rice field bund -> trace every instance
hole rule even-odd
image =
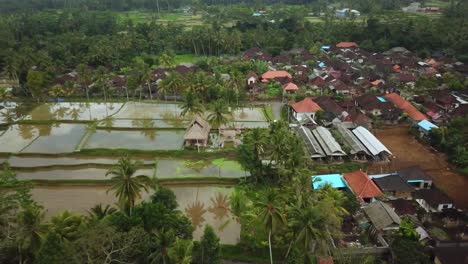
[[[84,103],[66,102],[64,103],[45,103],[34,107],[20,118],[11,120],[0,132],[0,162],[8,161],[11,167],[17,174],[18,179],[32,181],[36,184],[32,193],[34,198],[44,206],[48,217],[66,209],[78,213],[83,213],[97,203],[112,204],[116,202],[115,197],[107,193],[109,178],[105,174],[123,155],[130,154],[133,159],[141,161],[142,165],[137,173],[157,178],[162,185],[169,186],[176,194],[180,210],[190,218],[195,228],[194,237],[199,238],[206,223],[215,228],[223,243],[236,244],[240,235],[240,225],[232,219],[229,209],[229,194],[238,180],[250,176],[234,158],[234,147],[240,142],[243,130],[256,127],[267,128],[270,124],[262,107],[249,107],[230,109],[229,123],[220,130],[216,127],[210,127],[206,144],[202,147],[187,146],[184,137],[196,117],[188,115],[181,118],[181,110],[178,104],[170,103],[131,102],[121,103]],[[206,120],[207,116],[197,117]]]

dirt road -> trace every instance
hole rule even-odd
[[[368,168],[370,173],[394,172],[397,170],[406,167],[418,165],[426,171],[433,178],[435,185],[446,193],[455,203],[458,208],[468,208],[468,176],[461,175],[450,169],[449,165],[444,154],[436,152],[418,142],[408,131],[408,126],[388,126],[377,130],[375,135],[396,157],[388,165],[372,165]]]

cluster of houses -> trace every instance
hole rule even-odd
[[[324,188],[325,184],[330,187],[353,194],[362,206],[360,210],[345,220],[343,230],[345,234],[341,245],[350,248],[364,248],[353,232],[358,234],[366,229],[371,240],[375,241],[374,253],[383,254],[388,253],[388,240],[399,228],[402,218],[407,217],[417,224],[417,231],[420,236],[419,240],[432,246],[432,254],[439,263],[467,263],[455,261],[468,260],[468,250],[463,254],[456,254],[452,256],[443,254],[447,251],[463,251],[468,237],[468,221],[466,213],[456,209],[450,198],[433,184],[432,177],[418,166],[414,166],[399,170],[394,173],[374,175],[369,175],[361,170],[349,173],[318,175],[311,176],[312,188],[317,189]],[[440,238],[437,229],[448,234],[448,238]]]
[[[258,96],[266,90],[269,82],[276,82],[281,85],[285,94],[300,93],[306,95],[318,95],[330,94],[333,98],[338,96],[345,98],[334,103],[327,99],[321,104],[328,104],[329,111],[337,116],[341,115],[341,109],[351,116],[342,118],[352,118],[359,122],[370,122],[359,113],[378,117],[381,122],[392,123],[399,121],[403,113],[415,122],[426,120],[435,123],[440,123],[452,116],[467,114],[468,89],[455,93],[446,88],[429,90],[425,96],[401,95],[400,90],[405,87],[410,88],[415,86],[417,79],[423,77],[441,79],[443,74],[447,72],[456,72],[466,76],[468,72],[468,66],[451,58],[435,55],[434,58],[423,60],[404,48],[399,47],[393,48],[383,53],[372,53],[360,48],[356,42],[341,42],[334,45],[322,46],[319,54],[312,54],[308,51],[303,49],[296,49],[274,56],[256,47],[243,52],[243,59],[250,60],[260,60],[268,62],[269,70],[263,73],[248,72],[246,84],[252,96]]]

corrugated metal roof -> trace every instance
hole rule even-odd
[[[320,144],[327,156],[345,156],[346,154],[341,148],[341,147],[334,138],[328,129],[325,128],[321,126],[318,127],[312,131],[312,133]]]
[[[359,126],[352,131],[353,133],[360,141],[370,152],[372,155],[376,156],[383,152],[387,153],[391,155],[393,154],[367,129],[361,126]]]
[[[369,155],[370,155],[369,151],[366,148],[359,140],[351,131],[340,124],[336,125],[338,131],[345,141],[351,148],[350,154],[351,153],[352,154],[363,153]]]
[[[304,142],[308,150],[311,157],[314,158],[322,158],[326,157],[325,153],[324,152],[317,141],[313,136],[309,128],[307,128],[303,126],[301,126],[298,131],[298,134],[300,137]]]

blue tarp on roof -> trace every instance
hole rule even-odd
[[[343,188],[347,187],[346,183],[345,183],[340,174],[328,174],[326,175],[316,175],[311,177],[314,190],[315,189],[319,189],[322,185],[326,183],[330,183],[333,188]],[[316,179],[316,181],[313,180]]]
[[[430,130],[434,128],[438,128],[438,127],[429,121],[425,120],[423,120],[419,122],[418,125],[420,127],[426,131],[432,131]]]
[[[377,99],[380,101],[385,103],[386,102],[388,101],[383,97],[377,96]]]
[[[321,50],[330,50],[331,47],[329,46],[323,46],[322,45]]]
[[[325,63],[323,62],[321,62],[317,65],[322,68],[325,67]]]

